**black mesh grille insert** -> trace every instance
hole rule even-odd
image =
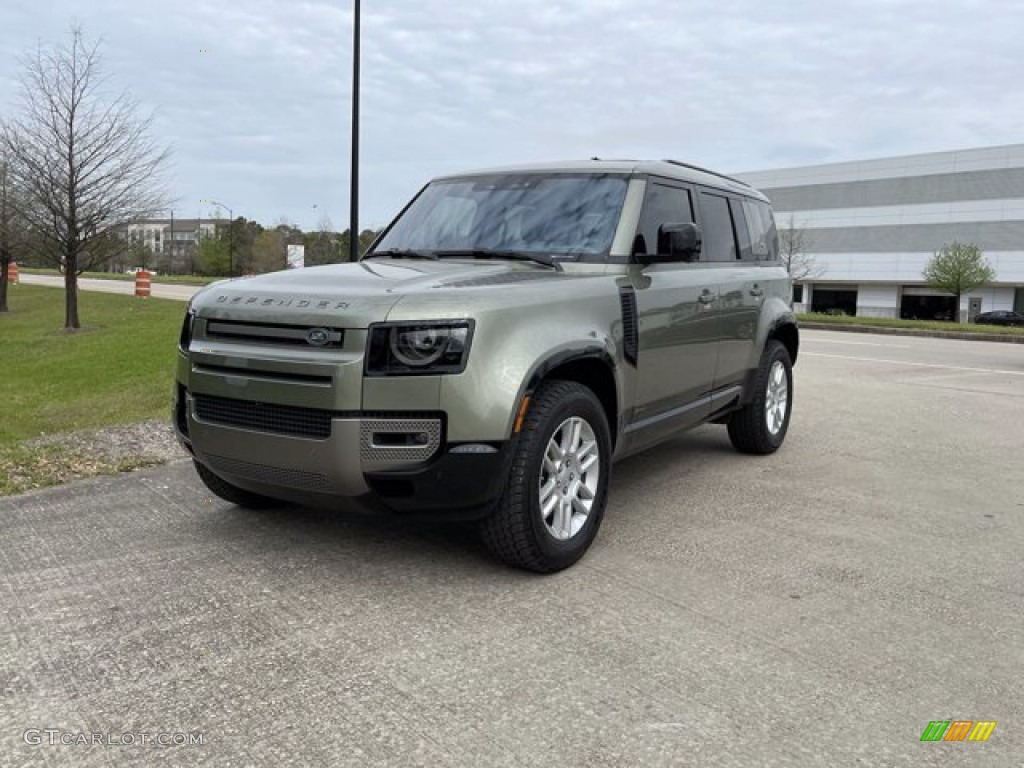
[[[627,287],[620,290],[620,299],[623,323],[623,355],[626,361],[636,366],[638,353],[638,331],[636,297],[632,288]]]
[[[195,411],[198,418],[205,421],[273,433],[319,439],[329,438],[331,431],[332,411],[246,401],[207,395],[194,395]]]
[[[321,473],[272,466],[217,456],[209,456],[208,460],[211,468],[216,471],[261,482],[279,484],[315,490],[323,490],[330,487],[330,483],[327,477]]]

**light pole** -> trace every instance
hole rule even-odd
[[[175,255],[174,248],[174,214],[173,209],[168,209],[170,213],[170,229],[167,242],[165,242],[165,250],[169,253],[168,266],[168,272],[173,272],[174,268]]]
[[[359,141],[359,74],[360,52],[360,0],[354,0],[353,53],[352,117],[351,178],[350,205],[350,261],[354,262],[358,260],[359,253],[358,232],[358,163]]]
[[[202,200],[200,201],[226,209],[229,215],[229,276],[233,277],[234,268],[233,265],[233,241],[234,243],[233,212],[229,206],[214,200]]]

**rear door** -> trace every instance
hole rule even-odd
[[[715,266],[719,282],[719,299],[716,309],[719,320],[720,342],[714,385],[714,390],[721,390],[741,382],[753,363],[758,319],[765,291],[761,283],[765,273],[754,261],[752,243],[742,198],[714,190],[701,189],[700,193],[701,221],[705,237],[706,257]]]

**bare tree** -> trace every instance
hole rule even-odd
[[[24,222],[19,215],[15,187],[9,163],[0,151],[0,312],[8,312],[7,296],[9,271],[11,263],[16,260],[18,253],[24,250],[27,240]]]
[[[821,276],[824,272],[824,268],[816,263],[815,259],[809,255],[810,239],[805,230],[797,226],[791,214],[786,225],[778,230],[779,237],[780,257],[792,280],[797,283],[803,282]]]
[[[80,27],[72,27],[68,45],[53,47],[40,46],[22,61],[24,69],[21,79],[22,113],[6,123],[0,136],[0,146],[11,161],[18,186],[25,191],[24,217],[42,242],[44,257],[65,273],[65,329],[79,329],[77,278],[80,273],[111,258],[119,247],[129,245],[113,234],[115,228],[130,221],[153,216],[168,203],[162,180],[170,150],[159,146],[150,136],[152,116],[139,117],[139,104],[127,93],[109,97],[103,90],[104,82],[98,43],[88,44]]]

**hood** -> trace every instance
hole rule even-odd
[[[367,327],[369,323],[383,320],[398,301],[411,294],[435,293],[439,290],[489,286],[508,287],[518,283],[533,284],[540,280],[565,278],[565,274],[527,263],[405,260],[379,258],[361,262],[296,269],[213,283],[194,296],[192,306],[202,317],[268,322],[268,312],[273,314],[275,322],[302,324],[339,324],[340,319],[346,327]]]

